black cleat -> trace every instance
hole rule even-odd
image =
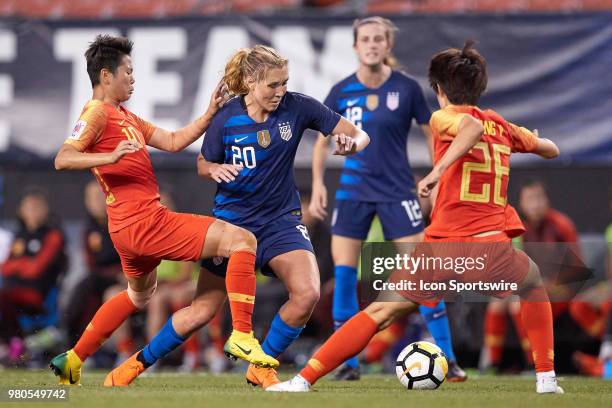
[[[339,381],[356,381],[360,380],[361,372],[359,368],[353,368],[347,365],[345,365],[339,369],[334,376],[334,380]]]

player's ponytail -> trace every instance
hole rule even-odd
[[[356,19],[353,24],[353,33],[354,45],[357,43],[358,29],[367,24],[379,24],[383,26],[385,30],[385,35],[388,42],[390,51],[383,61],[384,64],[394,69],[399,68],[399,63],[395,56],[391,52],[395,44],[395,36],[399,29],[391,20],[378,16],[375,16],[362,19]]]
[[[264,79],[268,69],[275,68],[283,68],[288,64],[288,60],[284,58],[273,48],[262,45],[257,45],[252,48],[245,48],[241,49],[234,54],[226,65],[223,80],[228,86],[230,93],[238,95],[244,95],[249,93],[249,87],[246,79],[250,78],[257,82]]]
[[[249,90],[244,80],[245,75],[244,74],[243,69],[246,60],[252,49],[244,48],[237,51],[229,60],[225,67],[223,81],[228,87],[230,93],[238,95],[247,94]]]

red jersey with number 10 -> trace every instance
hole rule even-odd
[[[122,106],[117,107],[98,100],[91,100],[84,107],[71,135],[65,142],[82,152],[95,153],[107,153],[113,151],[122,140],[135,140],[143,147],[136,152],[124,155],[117,163],[91,168],[106,196],[109,231],[115,232],[148,216],[160,208],[158,184],[153,171],[149,154],[146,145],[153,134],[155,126],[133,114]]]
[[[430,226],[426,229],[427,235],[439,237],[460,237],[470,236],[489,231],[504,231],[511,237],[523,234],[524,228],[514,208],[507,204],[507,191],[509,176],[509,162],[510,154],[516,152],[533,152],[537,145],[537,138],[532,132],[505,121],[500,115],[491,110],[482,111],[478,107],[450,105],[433,113],[430,122],[434,143],[434,163],[441,159],[457,134],[460,122],[467,114],[482,122],[484,129],[483,137],[470,151],[456,161],[448,168],[440,179]]]

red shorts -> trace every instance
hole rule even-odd
[[[116,232],[110,232],[111,238],[120,257],[124,274],[128,277],[142,277],[153,271],[160,264],[161,260],[188,261],[200,261],[203,247],[208,228],[216,219],[212,217],[183,213],[173,212],[163,207],[150,216],[140,220]]]
[[[492,296],[503,298],[508,296],[514,292],[508,285],[500,286],[486,286],[492,284],[500,283],[515,284],[518,288],[527,275],[530,266],[529,257],[522,251],[515,249],[512,245],[511,239],[504,233],[483,237],[433,237],[426,234],[423,242],[417,245],[411,256],[432,260],[428,267],[419,269],[414,272],[401,270],[395,272],[388,281],[395,283],[402,281],[414,282],[413,290],[398,291],[404,298],[419,303],[426,303],[435,302],[446,298],[451,299],[458,294],[452,290],[451,285],[467,284],[474,288],[473,291]],[[421,285],[421,281],[430,286]],[[469,269],[467,263],[470,258]]]

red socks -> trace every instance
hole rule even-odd
[[[95,353],[104,341],[133,313],[138,309],[136,307],[129,298],[127,291],[123,291],[118,294],[103,304],[98,310],[73,349],[81,361],[85,361],[91,354]]]
[[[362,311],[357,314],[341,326],[324,344],[313,356],[299,375],[305,379],[312,385],[319,379],[337,367],[349,358],[357,354],[366,347],[371,338],[375,335],[378,330],[378,326],[371,317]]]
[[[256,286],[255,269],[255,265],[256,255],[252,253],[243,251],[238,251],[231,255],[229,259],[226,276],[226,285],[232,318],[232,324],[234,329],[249,334],[252,330],[252,315],[254,306]]]
[[[500,365],[503,354],[503,348],[506,335],[506,316],[504,311],[499,312],[488,308],[485,315],[484,332],[485,330],[484,345],[488,351],[491,365]]]
[[[521,300],[521,311],[523,326],[526,332],[533,351],[533,356],[536,372],[545,372],[554,370],[554,351],[553,322],[551,306],[548,300],[547,293],[543,287],[538,287],[531,290],[527,297]],[[531,302],[529,299],[535,299]]]

